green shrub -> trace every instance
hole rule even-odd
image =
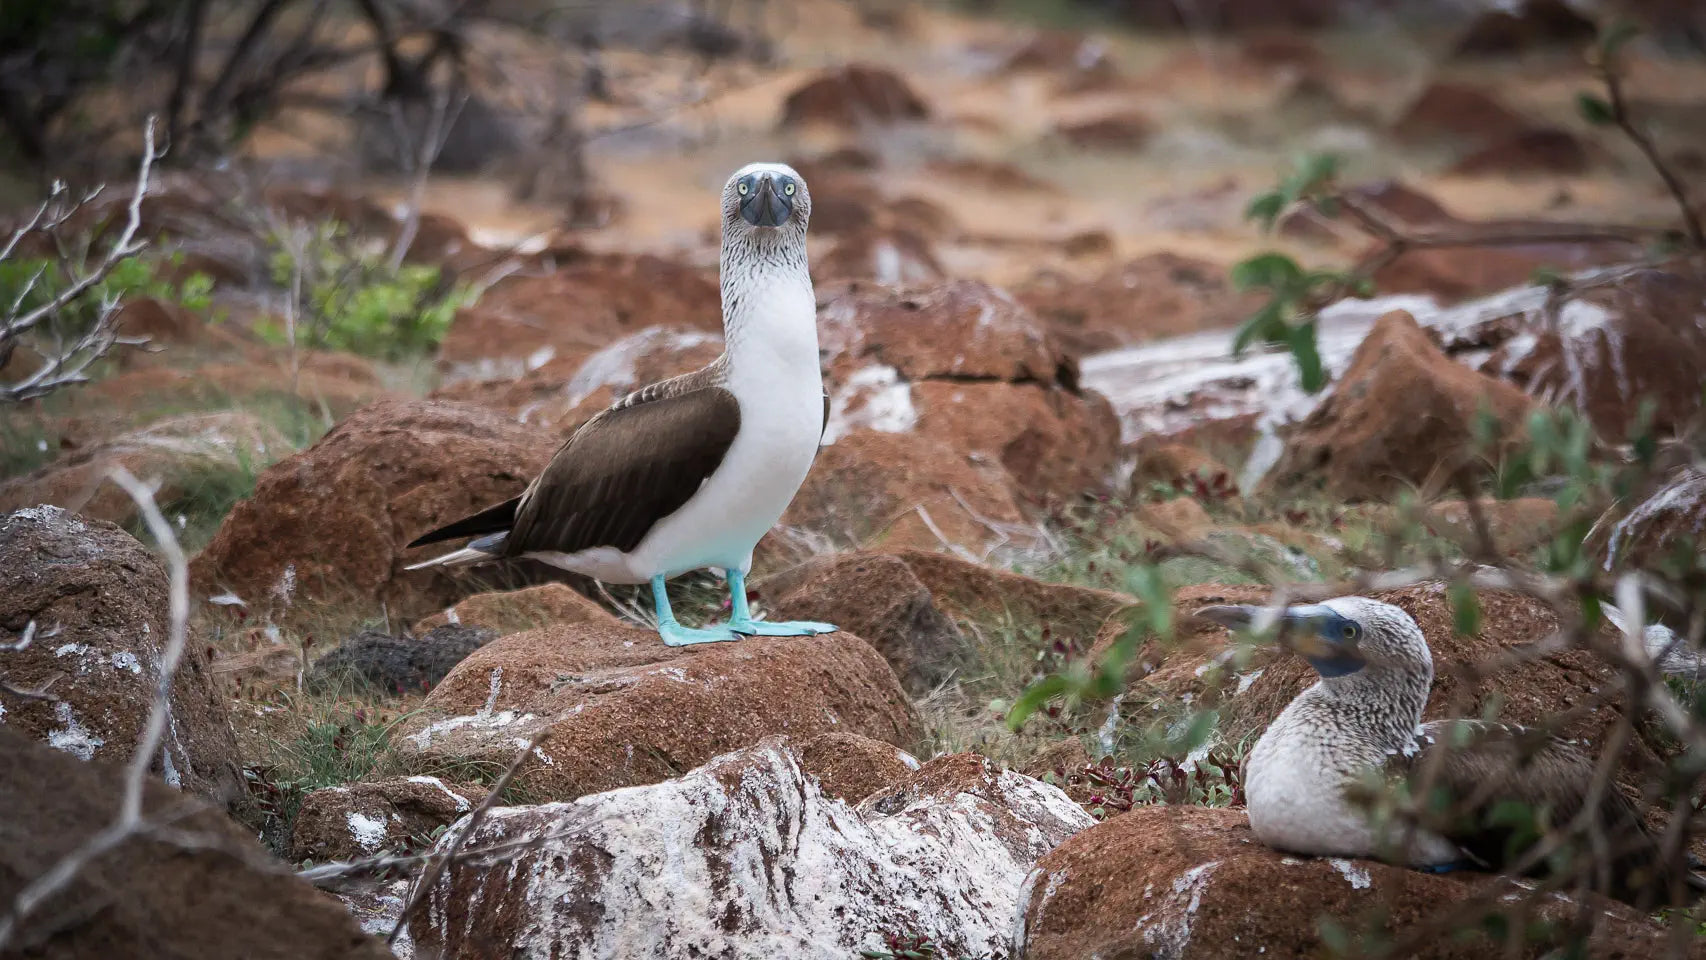
[[[471,300],[466,287],[446,285],[439,267],[411,264],[392,267],[386,251],[352,238],[342,223],[322,223],[295,249],[281,240],[270,260],[271,280],[299,296],[296,345],[309,348],[341,350],[394,361],[431,352],[443,338],[457,309]],[[282,323],[271,321],[257,325],[257,333],[275,344],[289,341],[289,332]]]

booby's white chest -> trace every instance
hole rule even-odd
[[[660,573],[669,576],[704,567],[748,569],[756,542],[776,524],[803,482],[815,458],[823,429],[823,392],[815,327],[815,304],[808,281],[802,289],[776,294],[746,319],[741,329],[731,332],[727,389],[736,397],[741,413],[740,430],[719,466],[686,505],[657,524],[626,561],[638,580]]]
[[[1306,697],[1299,697],[1280,714],[1252,750],[1245,771],[1244,787],[1251,828],[1261,842],[1277,849],[1319,856],[1371,857],[1384,853],[1382,840],[1362,810],[1348,802],[1345,789],[1369,771],[1382,768],[1389,758],[1384,750],[1355,736],[1354,732],[1334,723],[1332,714],[1311,710]],[[1418,831],[1404,859],[1413,864],[1447,863],[1460,858],[1459,850],[1446,839]]]

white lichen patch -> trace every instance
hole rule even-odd
[[[1349,860],[1340,858],[1330,858],[1326,861],[1348,881],[1353,889],[1365,889],[1370,887],[1372,883],[1371,877],[1367,870]]]
[[[512,725],[538,719],[532,713],[520,714],[513,710],[506,710],[492,714],[482,713],[451,717],[433,723],[407,738],[418,748],[424,749],[431,745],[434,740],[454,731],[469,730],[493,730],[506,728]]]
[[[378,849],[385,841],[388,829],[387,822],[383,818],[371,817],[353,810],[346,813],[346,820],[353,839],[365,851],[372,852]]]
[[[71,703],[61,700],[55,704],[55,714],[60,726],[49,732],[47,742],[52,747],[71,754],[85,761],[92,759],[98,749],[104,745],[104,739],[93,735],[74,713]]]
[[[458,812],[467,812],[471,810],[471,803],[465,798],[451,790],[438,777],[421,775],[407,777],[408,782],[431,786],[445,793],[453,802]]]
[[[822,442],[828,445],[860,428],[893,433],[911,432],[918,423],[918,412],[913,401],[911,384],[901,378],[895,367],[877,364],[858,369],[831,395],[830,410]]]
[[[639,386],[637,365],[643,357],[653,354],[671,353],[680,354],[702,345],[720,340],[717,335],[698,331],[676,330],[654,325],[612,343],[588,357],[563,388],[569,406],[576,406],[605,386],[619,394]]]

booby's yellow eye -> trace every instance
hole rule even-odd
[[[784,187],[784,194],[788,196],[794,195],[796,188],[794,183],[790,181]]]
[[[744,181],[737,183],[737,189],[740,195],[745,196],[749,191],[749,185]]]
[[[1345,624],[1341,629],[1344,639],[1348,641],[1356,639],[1358,632],[1358,628],[1353,624]]]

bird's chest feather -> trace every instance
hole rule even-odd
[[[1361,855],[1371,853],[1375,842],[1365,815],[1346,800],[1345,788],[1368,770],[1383,765],[1386,753],[1379,745],[1346,734],[1345,718],[1328,711],[1306,709],[1309,705],[1300,701],[1291,706],[1278,718],[1252,751],[1246,773],[1245,790],[1252,829],[1268,845],[1297,852],[1324,855]]]

